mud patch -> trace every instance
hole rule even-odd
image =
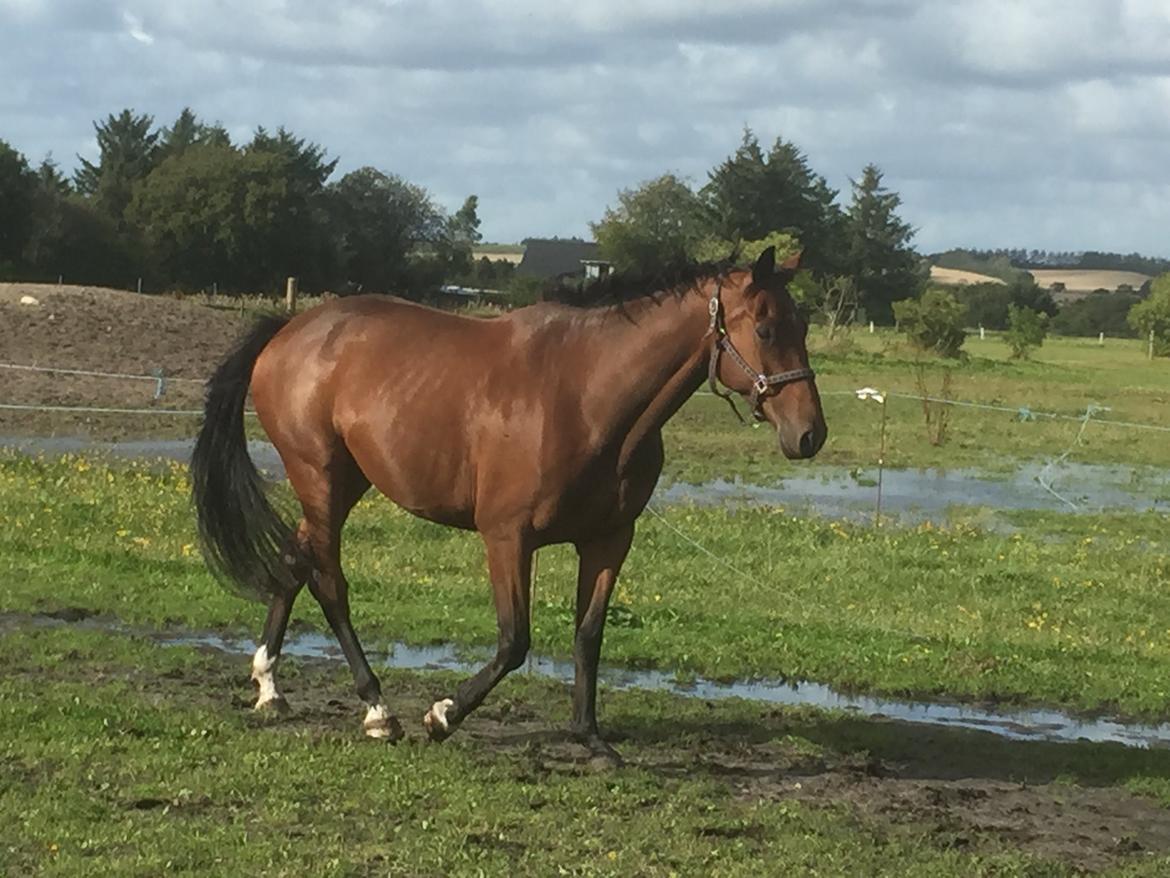
[[[1122,787],[1129,777],[1170,777],[1170,753],[1110,745],[1013,742],[978,731],[933,728],[798,709],[697,701],[662,695],[608,691],[603,694],[602,721],[608,739],[621,750],[629,768],[663,777],[707,778],[743,800],[845,810],[872,831],[894,838],[910,836],[932,846],[988,853],[1009,848],[1060,861],[1077,870],[1095,871],[1170,851],[1170,812]],[[282,688],[293,709],[283,720],[251,712],[254,695],[247,662],[207,645],[189,665],[160,676],[149,669],[106,665],[82,657],[50,668],[17,668],[14,673],[35,675],[39,683],[124,680],[156,703],[237,712],[261,735],[359,739],[362,710],[345,667],[326,659],[286,659],[281,668]],[[518,673],[469,718],[448,744],[496,766],[504,762],[515,777],[535,784],[557,774],[583,774],[599,768],[563,729],[569,696],[563,685]],[[455,677],[449,673],[422,674],[390,669],[383,672],[385,698],[408,732],[400,746],[428,748],[420,719],[432,702],[448,694]],[[715,844],[728,839],[764,845],[760,827],[712,823],[695,831]],[[130,809],[176,808],[169,792],[152,792],[124,804]],[[484,834],[466,839],[469,845],[492,847],[500,840]],[[519,857],[523,849],[509,847],[505,854]]]

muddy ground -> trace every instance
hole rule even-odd
[[[1088,745],[1014,743],[985,734],[786,710],[761,705],[751,720],[729,719],[727,707],[711,702],[667,724],[652,711],[639,712],[636,693],[606,693],[602,697],[602,722],[608,739],[622,752],[627,765],[669,777],[705,777],[726,785],[747,801],[798,801],[807,805],[843,809],[868,828],[893,833],[906,828],[925,833],[940,847],[976,852],[1005,846],[1064,862],[1078,871],[1094,872],[1147,856],[1170,852],[1170,810],[1120,787],[1132,764],[1121,760],[1113,774],[1109,766],[1121,749]],[[101,682],[122,679],[160,703],[206,707],[246,715],[263,736],[307,731],[360,737],[361,706],[351,692],[352,682],[342,661],[284,659],[280,677],[293,712],[280,718],[252,714],[254,696],[248,658],[203,647],[204,663],[185,674],[158,675],[148,669],[70,664],[36,671],[40,685],[57,676]],[[534,782],[551,774],[622,770],[598,764],[549,717],[548,707],[503,685],[457,732],[456,742],[488,760],[510,759],[523,777]],[[428,746],[420,718],[433,701],[448,694],[450,676],[385,670],[383,680],[388,703],[407,731],[401,746]],[[1102,769],[1098,775],[1077,771],[1086,759]],[[7,617],[0,629],[29,624],[30,620]],[[1151,754],[1148,769],[1162,756]]]
[[[0,283],[0,362],[146,376],[160,369],[169,379],[163,397],[155,400],[156,382],[21,371],[0,368],[0,403],[127,408],[198,409],[202,398],[202,383],[252,317],[236,308],[212,306],[167,296],[148,296],[104,288]],[[0,411],[0,435],[78,435],[112,439],[128,433],[190,435],[194,422],[169,416],[128,419],[116,416]],[[37,304],[20,304],[25,295],[34,298]]]

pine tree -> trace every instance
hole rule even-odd
[[[80,166],[75,175],[75,187],[80,194],[94,198],[99,208],[108,216],[120,223],[132,196],[134,184],[145,178],[157,163],[159,131],[152,132],[153,118],[148,114],[136,115],[128,108],[116,116],[111,114],[104,122],[94,122],[99,150],[99,161],[95,164],[79,156]]]
[[[887,323],[893,319],[892,305],[894,301],[916,297],[923,286],[918,257],[909,245],[916,231],[896,215],[901,203],[901,196],[883,187],[883,174],[874,164],[865,166],[861,181],[852,181],[853,199],[846,216],[845,229],[847,274],[853,279],[859,291],[861,303],[870,319]]]

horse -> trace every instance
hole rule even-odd
[[[388,708],[351,623],[347,582],[340,560],[341,530],[352,508],[372,486],[405,510],[438,524],[478,531],[484,544],[498,623],[495,657],[424,714],[423,725],[431,741],[447,739],[507,673],[521,666],[529,649],[530,583],[533,553],[547,544],[572,543],[578,554],[571,735],[597,757],[619,758],[598,732],[596,684],[606,610],[641,515],[657,483],[665,459],[661,428],[705,380],[734,407],[733,394],[744,396],[754,417],[775,427],[780,451],[790,459],[812,458],[826,441],[827,429],[806,346],[807,325],[786,288],[799,267],[799,254],[778,265],[770,247],[749,267],[702,265],[658,283],[606,278],[610,294],[588,306],[543,302],[491,318],[466,317],[383,295],[335,298],[297,316],[260,318],[207,382],[204,417],[191,460],[192,492],[204,554],[216,575],[269,605],[261,641],[251,663],[259,710],[288,711],[275,672],[293,601],[306,583],[340,644],[365,707],[364,734],[396,742],[404,731]],[[260,423],[278,452],[303,514],[294,527],[277,513],[245,446],[244,407],[249,388]]]

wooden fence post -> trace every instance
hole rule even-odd
[[[286,310],[291,314],[296,312],[298,289],[297,277],[288,277],[286,284]]]

